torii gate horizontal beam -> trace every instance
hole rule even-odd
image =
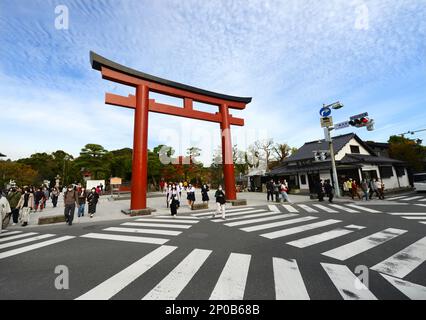
[[[166,104],[157,103],[154,99],[149,99],[149,111],[159,113],[195,119],[199,120],[203,120],[212,122],[221,123],[222,121],[222,117],[218,111],[214,114],[206,112],[194,110],[191,99],[185,99],[185,104],[183,108],[170,105]],[[135,109],[136,105],[136,99],[134,95],[130,95],[127,97],[109,93],[106,93],[105,98],[105,102],[106,104]],[[229,114],[229,124],[231,125],[244,126],[244,119],[236,118]]]

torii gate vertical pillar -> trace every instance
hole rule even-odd
[[[236,200],[235,178],[234,171],[232,148],[231,136],[229,118],[228,104],[222,104],[220,107],[220,112],[222,116],[221,129],[222,155],[222,159],[224,178],[224,187],[226,195],[227,200]]]
[[[134,129],[133,152],[132,172],[131,193],[131,210],[135,210],[146,209],[147,173],[147,160],[148,138],[148,122],[149,100],[149,88],[145,85],[138,85],[136,88],[136,106],[134,114]]]

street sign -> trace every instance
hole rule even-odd
[[[350,117],[350,120],[353,120],[361,118],[366,117],[368,116],[368,112],[366,112],[364,113]]]
[[[327,127],[331,127],[333,126],[333,122],[332,117],[324,117],[320,118],[321,122],[321,126],[322,128],[326,127],[329,128]]]
[[[320,109],[320,114],[322,117],[326,117],[330,116],[331,112],[331,109],[327,107],[324,107]]]
[[[350,126],[349,121],[344,121],[346,122],[340,122],[342,123],[335,124],[334,129],[337,130],[345,128]]]

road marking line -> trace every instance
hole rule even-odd
[[[385,200],[393,201],[391,200],[403,199],[407,197],[408,196],[399,196],[397,197],[392,197]]]
[[[173,300],[177,298],[180,293],[187,285],[211,253],[211,250],[194,249],[186,258],[159,283],[146,295],[143,298],[143,300]]]
[[[423,198],[423,196],[414,196],[416,197],[405,198],[404,201],[406,201],[418,199]]]
[[[383,277],[396,288],[405,295],[412,300],[426,300],[426,287],[403,280],[398,278],[392,277],[388,275],[382,274],[380,273],[382,277]]]
[[[375,233],[371,235],[349,243],[326,252],[321,254],[342,261],[346,260],[354,256],[364,252],[384,243],[403,234],[407,232],[406,230],[396,229],[392,228],[388,228],[380,232]]]
[[[319,204],[314,204],[312,205],[324,211],[331,213],[339,213],[339,212],[335,210]]]
[[[367,228],[365,226],[361,226],[355,225],[352,224],[352,225],[345,226],[345,228],[350,229],[355,229],[359,230]]]
[[[187,229],[191,227],[193,225],[187,225],[169,224],[164,224],[150,223],[132,222],[127,222],[120,225],[127,226],[131,226],[150,227],[157,227],[170,228],[183,229]]]
[[[149,221],[158,222],[163,222],[180,223],[189,223],[194,224],[199,222],[199,220],[187,220],[169,219],[164,219],[146,218],[142,218],[140,219],[135,219],[135,221],[146,222],[151,222]]]
[[[26,243],[43,239],[55,236],[55,234],[45,234],[41,235],[19,240],[6,243],[0,245],[0,249],[2,249],[18,245]]]
[[[334,204],[330,204],[330,206],[331,206],[338,209],[342,210],[346,212],[353,213],[359,213],[359,211],[354,210],[340,205]]]
[[[307,291],[296,260],[294,259],[286,259],[273,257],[273,267],[275,290],[276,300],[311,300]]]
[[[279,214],[275,212],[265,212],[267,213],[253,214],[245,216],[232,218],[228,218],[225,220],[224,220],[220,218],[213,219],[210,221],[217,222],[226,222],[238,220],[249,219],[259,217],[269,216],[273,215],[276,216]],[[284,215],[284,213],[281,213],[281,215]]]
[[[45,241],[19,248],[3,252],[0,253],[0,259],[1,259],[15,255],[33,250],[53,244],[71,239],[76,238],[73,236],[64,236],[62,237]]]
[[[426,216],[400,216],[405,219],[416,220],[422,220],[426,219]]]
[[[426,205],[424,204],[416,204],[417,206],[426,207]]]
[[[323,268],[344,300],[378,300],[373,294],[351,271],[347,266],[325,263],[321,263]]]
[[[419,223],[426,224],[426,222],[421,222]]]
[[[231,209],[230,209],[226,211],[230,213],[231,212],[235,212],[249,210],[255,209],[250,207],[248,208]],[[204,216],[208,216],[213,214],[210,212],[206,212],[204,213],[190,214],[193,216],[197,217]]]
[[[309,207],[309,206],[301,204],[298,204],[298,208],[299,207],[306,211],[310,213],[318,213],[318,211]]]
[[[210,297],[209,300],[243,300],[246,283],[251,259],[251,255],[243,254],[231,253]]]
[[[260,235],[263,237],[270,239],[274,239],[303,232],[314,229],[334,224],[341,222],[340,220],[329,219],[329,220],[322,221],[305,225],[282,230],[280,230]]]
[[[399,215],[403,216],[405,215],[409,216],[411,215],[413,216],[418,215],[422,216],[426,215],[426,213],[422,212],[415,212],[411,213],[407,212],[398,213],[392,212],[388,212],[388,214],[393,215]]]
[[[237,226],[242,225],[250,224],[260,222],[276,220],[281,219],[285,219],[290,217],[297,216],[297,214],[281,214],[283,215],[278,215],[271,217],[254,219],[241,221],[223,224],[229,227]]]
[[[383,213],[380,211],[364,207],[358,206],[354,204],[346,204],[346,206],[347,206],[358,209],[359,210],[360,210],[372,213]]]
[[[0,237],[8,236],[12,234],[15,234],[22,233],[22,231],[15,231],[3,230],[1,234],[0,232]]]
[[[84,294],[75,299],[77,300],[108,300],[134,281],[175,250],[178,247],[170,246],[161,246],[148,254],[129,266]]]
[[[282,208],[283,207],[289,212],[294,213],[298,213],[299,211],[290,205],[288,205],[282,204]]]
[[[169,241],[169,239],[158,238],[144,237],[135,236],[115,235],[108,234],[94,233],[89,233],[81,236],[79,236],[85,238],[98,239],[107,240],[122,241],[129,242],[144,243],[159,244],[163,244]]]
[[[300,248],[304,248],[310,246],[323,242],[340,237],[353,232],[355,230],[350,230],[338,228],[330,231],[319,234],[289,242],[286,244],[296,247]]]
[[[276,205],[268,205],[269,210],[273,212],[281,213],[281,212]]]
[[[137,233],[154,234],[165,235],[176,236],[182,233],[181,231],[163,230],[157,229],[159,230],[151,229],[131,228],[110,227],[102,230],[105,231],[120,232]]]
[[[30,233],[20,234],[16,235],[2,238],[1,237],[0,242],[5,242],[11,240],[17,239],[29,236],[39,234],[36,232],[28,232]],[[9,235],[11,234],[13,233],[9,233]]]
[[[193,216],[176,216],[172,219],[177,219],[175,220],[182,219],[187,219],[189,219],[187,220],[199,219]],[[170,215],[166,215],[168,216],[156,216],[156,218],[169,219],[170,219]],[[200,220],[196,220],[198,221]]]
[[[426,202],[426,197],[425,199],[419,200],[419,202]]]
[[[416,242],[376,265],[370,269],[393,276],[400,278],[404,278],[406,276],[423,263],[426,259],[426,236]]]
[[[271,228],[287,225],[303,222],[313,220],[318,218],[316,217],[309,216],[305,217],[294,219],[278,222],[266,224],[259,225],[240,229],[240,230],[248,232],[256,231]]]
[[[245,216],[240,218],[248,218],[250,217],[252,213],[265,212],[267,212],[266,211],[262,209],[259,209],[257,210],[248,211],[244,212],[240,212],[228,214],[227,210],[226,213],[226,217],[232,217],[236,216],[247,215]],[[217,218],[213,218],[215,219],[211,219],[211,221],[224,221],[223,219]],[[277,214],[275,211],[274,214]],[[213,215],[213,214],[214,213],[210,214]],[[219,215],[218,213],[217,215]]]

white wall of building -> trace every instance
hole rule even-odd
[[[351,150],[350,146],[352,145],[354,146],[358,146],[360,150],[360,154],[366,155],[370,155],[370,153],[354,138],[353,138],[338,152],[335,155],[335,160],[338,161],[342,159],[347,154],[351,154]]]
[[[405,175],[401,177],[397,177],[395,167],[392,167],[393,175],[392,177],[382,179],[385,185],[385,189],[391,189],[408,187],[410,186],[407,171],[405,168],[404,171]],[[399,179],[399,184],[398,182]]]
[[[306,173],[303,173],[299,174],[299,182],[300,190],[309,190],[309,185],[308,174]],[[305,177],[306,184],[302,184],[301,177],[303,174]]]

